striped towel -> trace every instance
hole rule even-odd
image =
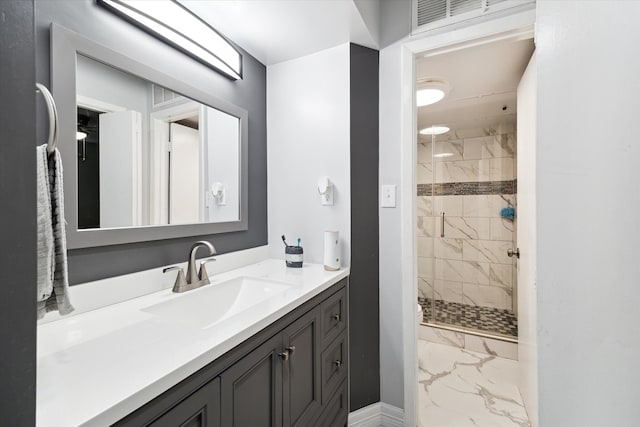
[[[37,205],[38,259],[37,306],[38,318],[42,318],[46,312],[58,310],[63,315],[72,312],[73,308],[69,300],[66,241],[64,213],[63,174],[61,157],[57,149],[48,156],[46,144],[37,147]]]

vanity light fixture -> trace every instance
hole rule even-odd
[[[417,86],[418,89],[416,93],[416,103],[418,107],[430,105],[442,100],[450,91],[450,86],[446,81],[437,79],[425,79],[427,80],[420,81]]]
[[[76,133],[76,139],[78,140],[82,140],[86,138],[87,136],[86,132],[78,131]]]
[[[178,2],[170,0],[97,0],[100,5],[119,15],[171,45],[181,50],[226,76],[234,80],[242,79],[242,56],[236,48],[213,28]]]
[[[423,129],[418,132],[422,135],[438,135],[446,133],[450,130],[449,127],[445,126],[439,126],[435,125]]]

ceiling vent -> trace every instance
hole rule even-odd
[[[413,33],[421,32],[430,30],[448,25],[482,17],[508,9],[528,7],[535,3],[535,0],[412,0],[413,6]]]

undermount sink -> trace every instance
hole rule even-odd
[[[163,319],[200,328],[205,329],[231,317],[243,312],[272,297],[294,287],[296,285],[243,276],[222,282],[209,285],[199,289],[182,294],[173,299],[144,308],[142,311],[155,315]]]

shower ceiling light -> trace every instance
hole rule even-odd
[[[445,126],[431,126],[418,131],[422,135],[438,135],[443,134],[449,131],[449,127]]]
[[[442,100],[448,93],[450,89],[449,85],[445,80],[429,79],[418,83],[417,87],[418,89],[416,95],[416,103],[418,107],[430,105]]]
[[[439,101],[444,98],[445,94],[443,90],[437,89],[423,89],[417,91],[416,96],[417,105],[418,107],[430,105],[435,103]]]
[[[230,43],[214,29],[185,7],[173,0],[98,0],[99,4],[126,19],[157,37],[192,56],[196,59],[220,72],[234,80],[242,79],[242,57],[235,47]]]

